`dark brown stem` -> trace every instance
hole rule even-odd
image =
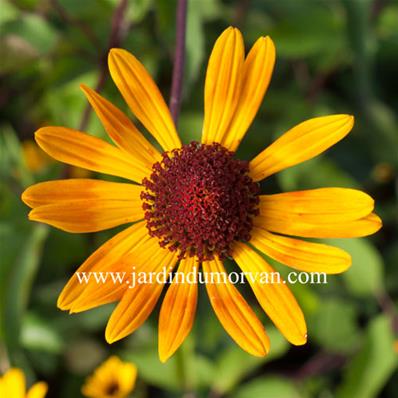
[[[310,359],[300,368],[298,370],[293,376],[295,379],[300,380],[306,379],[315,376],[320,375],[333,369],[341,367],[346,361],[346,357],[342,355],[329,353],[325,352],[321,352]]]
[[[376,298],[382,310],[386,315],[390,317],[391,321],[391,326],[395,334],[398,335],[398,313],[395,305],[393,300],[389,295],[387,292],[381,292],[376,295]]]
[[[124,16],[128,6],[128,0],[121,0],[115,10],[112,18],[111,29],[109,37],[107,46],[103,52],[100,56],[100,65],[98,78],[95,87],[95,91],[100,92],[105,84],[107,77],[107,54],[111,48],[119,46],[126,31],[126,27],[124,23]],[[80,130],[86,130],[90,116],[92,111],[92,107],[88,103],[83,112],[79,127]]]
[[[241,0],[237,2],[237,5],[235,10],[235,14],[233,20],[233,24],[241,29],[243,29],[249,9],[251,0]]]
[[[180,111],[182,91],[182,86],[184,73],[185,55],[186,18],[187,14],[187,0],[178,0],[176,18],[176,43],[174,60],[171,92],[169,105],[171,114],[175,124],[177,125],[177,123]]]
[[[62,19],[67,23],[75,27],[83,33],[95,48],[99,48],[99,41],[93,32],[88,26],[77,19],[68,13],[66,9],[56,0],[50,0],[53,7],[57,12]]]

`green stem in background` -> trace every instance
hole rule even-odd
[[[29,364],[21,348],[21,326],[31,292],[33,282],[37,272],[41,259],[41,255],[48,232],[47,226],[41,225],[36,225],[30,228],[30,229],[15,255],[4,255],[7,261],[4,266],[3,272],[5,276],[4,282],[7,283],[1,289],[4,293],[4,297],[1,297],[0,317],[0,321],[2,325],[0,329],[4,331],[3,339],[7,348],[7,354],[11,365],[23,368],[30,378],[33,378],[33,373],[30,371]]]
[[[171,92],[169,104],[170,111],[175,124],[177,126],[180,111],[183,81],[184,75],[186,30],[187,8],[187,0],[178,0],[176,16],[176,41],[173,71]]]
[[[373,72],[374,56],[376,45],[374,36],[371,30],[372,12],[374,2],[371,0],[342,0],[347,14],[347,22],[348,36],[354,55],[353,67],[354,69],[353,74],[359,110],[369,132],[366,137],[368,141],[367,145],[374,154],[375,159],[379,159],[379,154],[383,152],[385,160],[398,166],[395,150],[398,144],[398,140],[395,131],[394,121],[390,119],[387,107],[380,103],[374,94],[373,87]]]

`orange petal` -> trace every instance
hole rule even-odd
[[[285,218],[282,214],[274,215],[269,214],[267,217],[263,216],[259,216],[254,219],[254,224],[259,227],[271,231],[288,235],[298,236],[312,238],[350,238],[367,236],[376,233],[382,226],[382,221],[376,214],[372,213],[365,217],[355,220],[349,220],[334,223],[330,221],[322,223],[320,222],[293,222]]]
[[[143,324],[150,314],[155,306],[159,298],[164,286],[163,280],[159,280],[154,276],[152,281],[149,281],[150,275],[158,275],[164,268],[166,279],[177,262],[177,254],[168,250],[158,247],[156,252],[152,251],[150,262],[147,263],[147,268],[145,272],[148,283],[140,283],[138,279],[136,285],[132,288],[126,290],[120,302],[113,312],[106,327],[105,336],[108,343],[112,343],[123,338],[132,333]]]
[[[233,257],[239,266],[246,275],[246,277],[251,286],[254,293],[261,306],[288,341],[295,345],[302,345],[306,343],[307,337],[307,330],[305,320],[302,311],[290,290],[282,279],[264,259],[252,249],[243,243],[236,242],[234,248]]]
[[[366,216],[371,213],[374,207],[374,200],[364,192],[352,189],[340,188],[322,188],[318,189],[283,193],[271,195],[264,195],[260,196],[260,215],[265,217],[286,219],[290,224],[299,223],[336,223],[359,219]]]
[[[242,139],[252,122],[261,104],[270,82],[275,62],[275,47],[273,41],[268,37],[260,37],[253,46],[244,62],[243,73],[242,89],[237,107],[227,133],[222,141],[222,145],[231,151],[236,151]]]
[[[184,341],[188,335],[193,325],[196,309],[198,291],[197,284],[198,263],[194,256],[181,261],[172,283],[167,292],[163,301],[159,317],[159,357],[162,362],[166,362],[174,353]]]
[[[144,213],[140,196],[143,187],[137,185],[88,179],[70,179],[50,181],[36,184],[26,189],[22,195],[22,200],[28,205],[34,208],[29,214],[29,219],[49,224],[69,232],[92,232],[105,229],[144,218]]]
[[[151,174],[151,169],[140,162],[136,161],[130,156],[123,151],[113,146],[102,140],[84,133],[71,129],[63,127],[45,127],[38,130],[35,134],[35,138],[38,144],[44,151],[57,160],[79,167],[98,172],[126,178],[140,183],[145,177]]]
[[[29,219],[48,224],[69,232],[93,232],[103,230],[123,224],[136,221],[144,218],[144,213],[140,196],[143,187],[137,185],[86,179],[71,179],[69,180],[59,180],[40,183],[29,187],[22,195],[23,201],[34,208],[29,214]]]
[[[294,127],[279,138],[272,144],[263,151],[250,162],[250,175],[255,181],[259,181],[275,173],[317,156],[346,136],[352,129],[354,122],[353,116],[341,114],[314,118],[306,121]]]
[[[308,242],[273,234],[263,229],[257,228],[252,228],[250,243],[258,249],[268,256],[281,263],[302,271],[309,272],[323,272],[329,274],[334,274],[342,272],[348,269],[351,265],[351,256],[341,249],[323,244]]]
[[[116,301],[120,301],[127,288],[133,288],[135,282],[132,277],[132,273],[142,271],[146,272],[147,264],[151,262],[156,262],[159,256],[164,256],[164,251],[159,249],[159,243],[156,238],[152,238],[146,233],[144,237],[141,237],[141,231],[137,231],[134,237],[134,241],[130,240],[131,249],[116,261],[111,264],[101,264],[101,270],[99,264],[95,266],[91,273],[102,274],[106,279],[105,284],[101,279],[99,283],[89,283],[74,302],[70,309],[70,312],[81,312],[98,306],[108,302]],[[153,265],[149,264],[149,268]]]
[[[87,179],[76,179],[57,180],[49,181],[35,184],[26,189],[22,195],[22,201],[32,208],[62,202],[71,202],[79,200],[120,201],[131,201],[135,202],[140,201],[140,194],[142,190],[141,186],[128,183],[119,183],[101,180]]]
[[[204,123],[202,137],[202,143],[209,144],[216,142],[221,143],[223,138],[232,119],[238,103],[242,85],[242,78],[244,59],[244,45],[242,36],[239,30],[230,26],[220,35],[215,44],[209,60],[206,74],[205,89],[205,100]]]
[[[161,155],[146,139],[138,130],[130,119],[120,110],[110,102],[108,101],[95,91],[84,85],[80,86],[98,116],[111,139],[122,149],[129,153],[133,158],[142,162],[150,167],[157,161],[161,160]]]
[[[207,274],[206,287],[211,304],[219,320],[227,332],[231,337],[242,349],[255,356],[264,356],[268,353],[270,346],[270,342],[263,326],[251,308],[236,288],[227,280],[221,280],[220,284],[216,278],[212,284],[211,275],[225,275],[226,271],[221,261],[214,259],[213,261],[203,261],[203,271],[206,276]]]
[[[132,111],[135,115],[146,128],[156,139],[165,151],[169,151],[173,149],[182,146],[168,108],[157,86],[143,65],[130,53],[122,49],[113,48],[109,53],[108,62],[111,76],[122,95]]]
[[[62,291],[58,299],[57,306],[62,310],[70,310],[76,301],[87,288],[91,285],[100,293],[98,286],[92,278],[87,284],[79,282],[76,274],[79,273],[99,272],[104,271],[112,271],[115,265],[135,247],[145,240],[148,236],[148,232],[146,227],[145,222],[139,222],[119,233],[102,245],[92,254],[88,258],[79,268],[76,273],[72,276]],[[121,297],[117,295],[111,299],[102,303],[113,301]],[[74,308],[76,313],[78,308]],[[95,305],[101,305],[97,303]]]

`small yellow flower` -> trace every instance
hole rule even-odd
[[[28,169],[33,173],[40,172],[47,167],[52,163],[53,163],[53,159],[46,154],[34,141],[30,140],[26,140],[22,142],[22,151],[24,160]]]
[[[74,233],[98,231],[128,223],[135,223],[100,247],[79,268],[79,272],[131,272],[134,265],[139,272],[154,273],[178,267],[178,272],[187,275],[196,271],[200,265],[205,273],[225,273],[223,258],[233,258],[242,271],[249,274],[274,273],[273,269],[258,251],[283,264],[303,271],[335,274],[345,271],[351,264],[351,256],[339,248],[295,238],[349,238],[369,235],[381,228],[381,219],[373,213],[374,201],[369,195],[355,189],[325,188],[260,196],[258,182],[280,171],[317,156],[345,137],[353,127],[353,116],[342,114],[313,118],[293,127],[249,162],[236,159],[235,152],[254,118],[269,84],[275,61],[275,47],[270,37],[259,37],[245,58],[243,38],[238,29],[230,27],[216,41],[208,65],[205,84],[204,119],[201,142],[182,145],[168,108],[158,88],[142,64],[130,53],[121,49],[111,49],[109,56],[110,74],[133,113],[164,150],[162,155],[149,143],[125,114],[93,90],[81,87],[116,146],[81,132],[63,127],[45,127],[36,132],[36,140],[41,148],[57,160],[94,171],[125,178],[137,184],[83,179],[44,182],[28,188],[21,199],[32,208],[28,218]],[[118,302],[106,328],[105,336],[109,343],[122,339],[140,327],[154,309],[165,285],[158,283],[139,284],[130,289],[126,283],[81,283],[73,275],[58,299],[59,309],[80,312],[111,302]],[[270,347],[269,339],[261,322],[235,286],[229,283],[206,283],[211,305],[224,328],[240,347],[257,357],[266,355]],[[195,315],[198,291],[197,283],[171,283],[162,303],[159,320],[159,357],[164,362],[177,350],[191,330]],[[264,284],[249,276],[248,281],[261,306],[288,341],[296,345],[305,344],[307,337],[306,323],[300,307],[285,282]]]
[[[117,356],[112,356],[99,366],[90,377],[88,377],[82,388],[83,395],[90,398],[125,398],[133,391],[135,384],[137,373],[136,367],[130,363],[122,362]]]
[[[23,373],[20,369],[14,368],[10,368],[0,379],[0,397],[5,398],[44,398],[46,394],[47,390],[47,384],[43,382],[39,382],[35,384],[26,393],[26,382],[25,377]]]

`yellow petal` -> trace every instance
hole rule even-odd
[[[242,89],[239,100],[233,119],[223,140],[222,145],[231,151],[236,151],[242,139],[252,122],[261,104],[270,82],[275,62],[275,47],[273,41],[268,37],[260,37],[253,46],[244,62],[243,73]]]
[[[207,279],[206,287],[211,304],[220,322],[231,337],[242,349],[255,356],[264,356],[269,352],[270,342],[263,326],[251,308],[233,284],[226,280],[221,280],[220,284],[216,278],[212,284],[211,275],[225,275],[226,271],[221,261],[214,259],[213,261],[203,261],[203,271]]]
[[[48,388],[46,383],[42,382],[38,382],[31,387],[27,394],[26,398],[44,398],[47,392]]]
[[[147,230],[145,222],[139,222],[119,233],[99,247],[94,253],[90,255],[77,271],[81,273],[86,272],[112,271],[112,267],[122,258],[128,253],[141,241],[147,236]],[[58,299],[57,306],[62,310],[69,310],[88,285],[94,284],[97,289],[98,286],[95,281],[88,284],[80,283],[75,273],[62,291]]]
[[[157,150],[146,139],[138,130],[131,120],[119,109],[96,92],[85,85],[80,86],[104,126],[105,129],[115,144],[126,151],[135,159],[147,164],[151,167],[155,162],[160,160],[161,156]]]
[[[15,368],[11,368],[6,372],[2,378],[0,377],[1,386],[3,391],[5,391],[6,397],[19,398],[25,398],[25,387],[26,389],[25,381],[25,377],[23,373],[20,369]]]
[[[340,188],[322,188],[317,189],[260,196],[260,215],[265,217],[286,219],[291,224],[303,222],[304,223],[334,223],[355,220],[366,216],[371,213],[374,207],[374,200],[364,192],[352,189]]]
[[[350,220],[338,222],[334,222],[330,221],[326,222],[302,222],[292,222],[281,214],[264,216],[259,216],[254,219],[254,224],[259,227],[270,231],[289,235],[313,238],[350,238],[367,236],[376,233],[382,226],[382,221],[376,214],[372,213],[367,216],[356,220]]]
[[[108,59],[109,67],[112,78],[125,100],[134,114],[159,143],[165,151],[169,151],[173,149],[182,146],[168,108],[157,86],[143,65],[130,53],[122,49],[115,48],[110,51]]]
[[[174,353],[184,341],[188,335],[192,327],[194,320],[196,308],[198,291],[197,284],[198,263],[194,256],[181,261],[172,283],[167,291],[161,307],[158,330],[159,334],[159,357],[162,362],[166,362]]]
[[[295,345],[302,345],[306,343],[307,337],[307,332],[305,320],[302,311],[290,290],[280,276],[275,276],[273,268],[258,254],[254,250],[242,243],[236,242],[234,248],[233,257],[239,266],[246,275],[246,277],[251,286],[254,293],[261,306],[288,341]]]
[[[239,30],[235,28],[229,27],[220,35],[215,44],[209,60],[206,74],[205,89],[205,99],[204,122],[202,136],[202,143],[209,144],[216,142],[221,143],[223,138],[232,119],[238,103],[242,85],[242,78],[244,59],[244,45],[242,36]]]
[[[106,327],[105,336],[108,343],[112,343],[123,338],[132,333],[141,326],[151,313],[159,298],[164,286],[163,280],[157,280],[156,275],[151,283],[138,283],[132,288],[126,290],[120,302],[113,312]],[[167,278],[177,261],[177,254],[165,249],[158,247],[156,250],[152,248],[150,262],[147,262],[146,274],[148,279],[150,273],[159,273],[165,270],[165,275]]]
[[[142,187],[136,185],[117,183],[95,180],[72,180],[50,181],[34,185],[26,190],[22,196],[24,201],[33,204],[48,202],[34,208],[29,214],[29,219],[51,225],[65,231],[77,233],[86,232],[94,232],[103,230],[127,223],[133,222],[145,218],[140,195]],[[87,191],[83,191],[85,182],[87,186]]]
[[[140,183],[143,179],[151,174],[151,169],[142,163],[137,161],[120,149],[111,145],[104,141],[93,136],[71,129],[63,127],[45,127],[38,130],[35,134],[35,138],[38,144],[44,151],[57,160],[75,166],[98,172],[126,178]]]
[[[330,274],[334,274],[342,272],[351,266],[351,256],[341,249],[323,244],[308,242],[273,234],[263,229],[257,228],[252,228],[250,243],[265,254],[270,257],[284,264],[296,269],[307,272],[322,272]]]
[[[341,114],[314,118],[299,124],[284,134],[252,160],[250,163],[250,175],[255,181],[259,181],[269,176],[282,170],[312,158],[323,152],[346,136],[352,129],[354,122],[353,116]]]

